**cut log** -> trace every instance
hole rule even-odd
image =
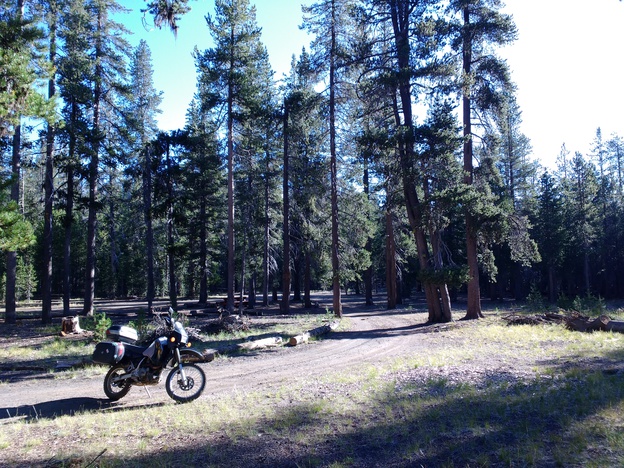
[[[574,315],[568,319],[566,323],[567,327],[573,330],[578,331],[584,332],[601,331],[606,331],[607,327],[611,320],[608,316],[604,315],[592,320],[590,318],[578,315]]]
[[[263,339],[241,343],[236,345],[238,349],[247,351],[252,350],[270,347],[282,346],[283,342],[281,337],[270,337]]]
[[[289,339],[289,345],[292,346],[296,346],[303,343],[307,343],[311,335],[307,332],[302,334],[294,336]]]
[[[79,322],[79,316],[69,316],[67,317],[63,317],[62,322],[62,327],[60,335],[63,336],[70,334],[76,334],[84,332],[80,327]]]
[[[314,337],[323,335],[328,333],[336,329],[340,324],[340,320],[335,320],[327,324],[322,326],[311,330],[307,333]]]
[[[310,337],[316,337],[324,335],[336,329],[340,325],[340,321],[336,320],[331,322],[328,324],[312,329],[305,333],[290,338],[289,345],[294,346],[304,343],[308,341]]]
[[[620,333],[624,333],[624,321],[616,321],[610,320],[606,326],[606,331],[616,332]]]

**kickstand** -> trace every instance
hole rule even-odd
[[[147,386],[145,386],[143,387],[148,395],[148,396],[151,400],[152,396],[150,392],[149,391],[149,390]]]

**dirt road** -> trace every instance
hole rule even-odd
[[[318,341],[296,347],[259,351],[238,356],[219,359],[210,363],[202,364],[208,378],[206,389],[201,398],[210,398],[220,394],[232,392],[260,391],[288,384],[301,384],[329,373],[370,365],[440,345],[438,340],[433,340],[429,333],[423,333],[422,323],[426,320],[426,313],[414,313],[413,309],[386,311],[381,306],[365,307],[356,300],[346,300],[344,311],[348,327],[346,331],[335,331]],[[49,417],[78,411],[120,405],[126,407],[172,402],[167,395],[163,383],[149,388],[134,387],[128,396],[116,403],[110,403],[102,391],[103,375],[70,379],[47,375],[26,376],[14,382],[0,384],[0,419],[18,416],[33,417],[42,416]]]

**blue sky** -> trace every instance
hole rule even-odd
[[[533,157],[552,168],[563,142],[570,151],[589,152],[597,127],[601,126],[603,138],[608,138],[614,131],[624,137],[624,65],[622,58],[624,47],[624,3],[617,0],[506,0],[505,11],[513,15],[519,32],[519,40],[499,52],[508,60],[518,89],[517,100],[523,112],[523,131],[531,140],[534,149]],[[193,10],[182,18],[177,39],[167,30],[145,30],[139,10],[145,3],[141,0],[120,0],[121,4],[135,11],[124,17],[124,22],[134,33],[130,40],[134,46],[142,39],[146,40],[152,52],[155,87],[165,93],[159,123],[163,131],[184,126],[186,109],[196,89],[196,72],[191,54],[196,45],[201,51],[211,46],[210,37],[203,17],[214,8],[214,0],[197,0],[189,2]],[[304,31],[298,29],[302,21],[300,0],[250,0],[256,6],[258,23],[263,29],[262,40],[267,48],[277,79],[289,71],[292,54],[298,55],[302,47],[309,45],[310,39]]]

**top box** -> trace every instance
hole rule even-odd
[[[138,334],[136,330],[128,326],[114,325],[107,329],[106,333],[107,339],[111,341],[122,342],[130,344],[135,344],[138,339]]]

